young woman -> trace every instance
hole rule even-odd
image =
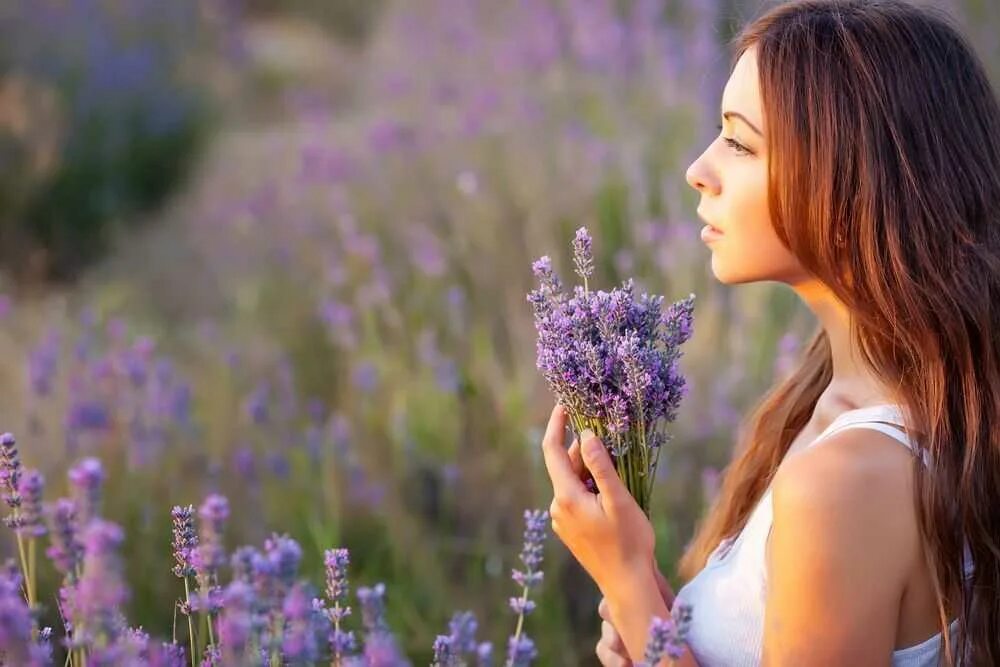
[[[773,388],[756,407],[725,475],[718,497],[683,557],[678,571],[686,582],[676,595],[694,608],[682,666],[1000,665],[1000,106],[980,62],[946,15],[895,0],[805,0],[779,5],[745,28],[735,42],[734,66],[723,93],[721,133],[687,170],[687,182],[702,195],[698,210],[715,277],[725,284],[778,280],[793,289],[814,313],[820,325],[791,376]],[[552,529],[591,575],[604,596],[599,611],[605,621],[596,652],[604,665],[628,665],[642,657],[652,616],[667,617],[675,597],[655,565],[653,529],[618,479],[602,443],[586,432],[566,450],[562,445],[566,416],[554,408],[542,447],[553,488]],[[592,474],[600,493],[589,494],[581,480]]]

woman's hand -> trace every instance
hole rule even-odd
[[[634,590],[653,577],[655,536],[651,524],[619,478],[609,455],[601,441],[589,431],[582,432],[580,440],[567,451],[562,444],[568,414],[561,405],[556,405],[551,414],[542,445],[545,464],[553,486],[554,495],[549,511],[553,530],[595,582],[605,597],[612,597],[619,591]],[[582,480],[588,470],[599,491],[596,495],[588,491]]]
[[[633,663],[629,656],[622,639],[612,621],[609,604],[606,598],[602,598],[598,607],[598,613],[602,620],[601,629],[601,637],[596,646],[595,653],[603,667],[632,667]],[[656,568],[656,575],[657,585],[665,603],[670,608],[673,604],[674,594],[669,584],[663,575]]]

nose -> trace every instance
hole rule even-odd
[[[702,155],[687,168],[685,176],[687,183],[693,188],[703,194],[717,194],[719,186],[718,180],[712,173],[703,159]]]

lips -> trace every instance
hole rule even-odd
[[[700,210],[696,211],[699,218],[707,225],[712,228],[716,232],[720,234],[725,232],[720,228],[711,223],[705,216],[700,213]]]

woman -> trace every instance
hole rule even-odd
[[[806,0],[780,5],[750,24],[736,39],[735,64],[722,96],[722,132],[687,170],[687,181],[699,192],[714,275],[726,285],[771,280],[788,284],[816,315],[819,327],[791,376],[774,387],[756,407],[715,501],[678,567],[685,584],[676,595],[694,608],[682,665],[1000,665],[1000,106],[979,61],[946,16],[895,0]],[[643,653],[652,616],[667,616],[675,597],[655,565],[653,529],[619,481],[602,444],[587,432],[567,450],[561,445],[566,416],[558,406],[552,414],[542,448],[554,490],[552,528],[592,577],[604,596],[599,611],[605,621],[597,652],[604,665],[627,665]],[[589,495],[581,479],[593,475],[600,493]]]

